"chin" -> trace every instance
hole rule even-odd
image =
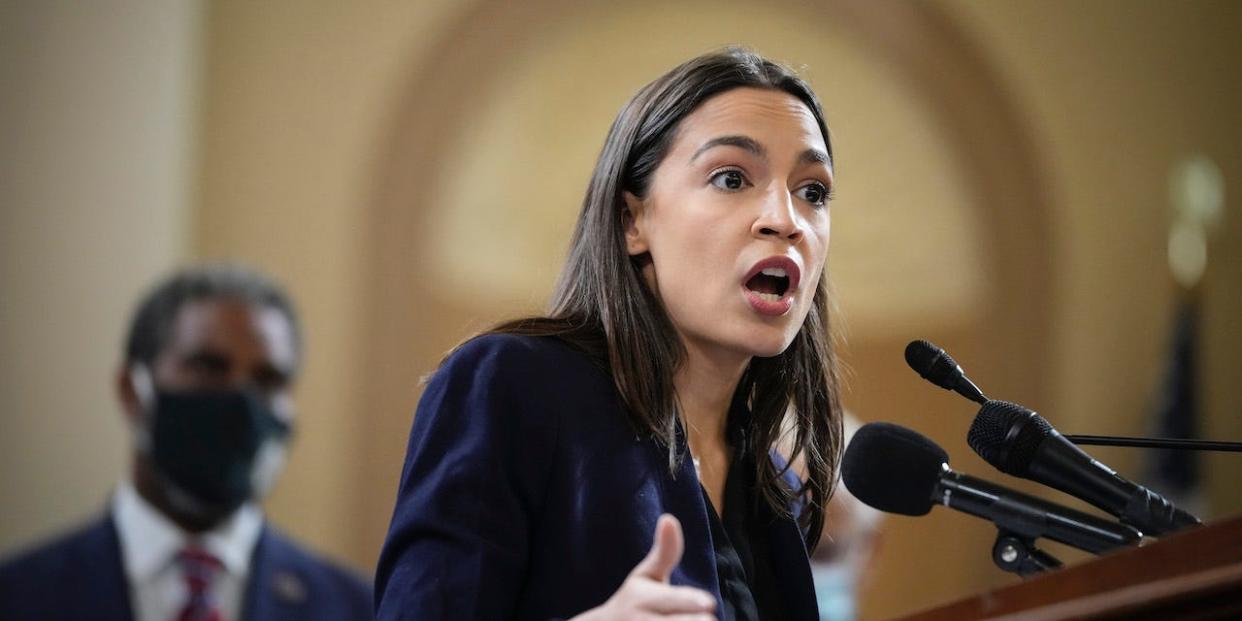
[[[765,326],[766,329],[756,330],[749,335],[743,346],[750,356],[764,358],[778,356],[788,349],[797,335],[797,331],[787,332],[782,329],[775,329],[770,326]]]

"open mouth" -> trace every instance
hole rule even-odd
[[[780,300],[790,288],[791,280],[785,269],[774,267],[766,267],[752,277],[745,283],[745,287],[765,301],[775,302]]]
[[[761,260],[752,266],[741,284],[746,298],[752,309],[761,315],[769,317],[780,317],[788,314],[794,305],[794,296],[799,291],[800,267],[791,257],[778,255]]]

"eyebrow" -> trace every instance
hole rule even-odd
[[[802,163],[823,163],[831,168],[832,164],[832,160],[829,154],[817,149],[809,148],[800,155],[799,160]]]
[[[704,153],[713,148],[721,146],[731,146],[743,149],[760,158],[767,160],[767,152],[763,145],[748,136],[738,135],[728,135],[711,139],[705,143],[695,152],[690,161],[695,161]],[[831,157],[823,151],[813,148],[809,148],[802,152],[798,158],[800,163],[822,163],[831,167],[832,163]]]
[[[208,367],[212,371],[223,371],[227,372],[231,366],[232,362],[228,355],[209,348],[202,348],[188,353],[182,359],[184,364]]]
[[[691,159],[691,163],[710,149],[721,146],[731,146],[740,148],[749,152],[758,157],[765,159],[767,158],[767,153],[765,148],[755,140],[749,137],[740,135],[728,135],[711,139],[702,145],[694,154]]]

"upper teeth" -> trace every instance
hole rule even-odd
[[[787,277],[786,270],[779,268],[765,268],[760,272],[764,275],[775,277],[779,277],[783,278]]]

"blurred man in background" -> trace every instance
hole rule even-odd
[[[141,301],[130,323],[122,367],[116,377],[117,394],[132,436],[132,470],[116,489],[104,514],[83,529],[0,564],[0,621],[78,619],[156,621],[203,621],[288,619],[343,620],[371,618],[370,587],[359,578],[305,551],[268,525],[258,504],[274,482],[283,464],[295,417],[290,392],[301,361],[301,337],[294,307],[280,288],[264,276],[237,266],[212,265],[186,269],[161,282]]]
[[[883,513],[865,504],[852,495],[839,481],[826,509],[823,535],[810,560],[821,619],[833,621],[853,621],[858,618],[858,601],[867,583],[871,566],[880,543],[880,529]],[[844,420],[844,443],[847,447],[859,425],[857,419],[847,413]]]

